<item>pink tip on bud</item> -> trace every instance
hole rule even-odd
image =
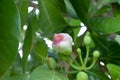
[[[72,53],[72,45],[73,41],[70,35],[65,33],[58,33],[60,34],[55,34],[53,38],[53,44],[52,45],[54,50],[58,52],[62,53],[66,55],[67,53],[67,55],[71,53]]]

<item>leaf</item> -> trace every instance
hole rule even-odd
[[[80,20],[75,19],[71,19],[69,25],[72,26],[80,26]]]
[[[20,17],[17,9],[15,4],[13,0],[0,0],[0,76],[1,76],[9,69],[13,62],[15,58],[17,53],[18,53],[18,46],[20,35]]]
[[[60,13],[54,5],[53,7],[53,4],[48,0],[39,0],[39,4],[40,14],[40,21],[39,19],[40,23],[39,21],[40,25],[40,29],[42,30],[43,34],[46,34],[43,36],[47,36],[50,37],[55,33],[57,33],[63,30],[67,25],[64,19],[61,15]]]
[[[25,37],[22,49],[23,51],[23,56],[22,60],[23,72],[25,72],[26,64],[29,53],[30,54],[32,47],[32,30],[30,25],[29,24],[25,34]]]
[[[21,62],[21,58],[19,54],[17,54],[16,58],[12,66],[10,71],[10,75],[15,76],[13,75],[18,75],[22,74],[22,67]]]
[[[120,11],[120,7],[119,3],[114,3],[114,7],[113,5],[114,11],[113,12],[115,17],[120,17],[120,13],[119,15]]]
[[[28,80],[28,75],[16,75],[18,76],[14,76],[3,79],[5,80]]]
[[[103,35],[92,35],[92,37],[96,46],[96,50],[97,48],[99,50],[101,54],[100,59],[105,63],[112,63],[120,65],[120,61],[118,60],[120,60],[120,56],[119,51],[120,53],[120,47],[118,43],[116,42],[109,41],[105,38],[107,37]],[[111,37],[110,38],[111,40]]]
[[[99,3],[104,4],[114,3],[120,1],[118,0],[99,0]]]
[[[110,80],[103,72],[95,69],[93,69],[88,71],[87,71],[89,75],[89,80]]]
[[[47,46],[45,42],[42,38],[39,38],[36,43],[35,46],[35,47],[34,51],[36,55],[37,55],[39,60],[41,63],[45,62],[47,54]]]
[[[120,60],[120,55],[119,52],[120,52],[120,47],[118,43],[111,43],[110,46],[108,47],[109,49],[108,49],[108,56],[106,56],[107,57],[107,59],[105,58],[105,61],[108,61],[112,63],[120,65],[120,61],[119,61]],[[114,46],[114,47],[113,47]],[[107,60],[108,59],[108,60]]]
[[[110,74],[112,78],[112,80],[120,80],[120,66],[119,66],[112,64],[107,64],[107,67]]]
[[[68,14],[72,17],[74,18],[78,18],[78,16],[75,11],[72,5],[69,0],[64,0]]]
[[[33,71],[30,76],[29,80],[69,80],[63,76],[63,75],[59,73],[54,70],[49,70],[46,65],[42,65],[44,66],[40,66]]]
[[[90,25],[89,22],[88,9],[84,0],[70,0],[70,1],[76,12],[82,22],[88,26]],[[90,0],[87,0],[87,4],[89,1]],[[89,5],[88,3],[87,5]]]
[[[92,29],[96,31],[97,33],[108,34],[120,31],[120,18],[115,17],[109,18],[102,18],[98,17],[100,18],[95,18],[91,19],[92,27]]]
[[[61,13],[65,13],[66,12],[66,8],[65,5],[64,0],[51,0],[54,5]]]
[[[35,35],[35,31],[36,33],[39,29],[39,26],[38,15],[36,15],[36,11],[35,13],[36,9],[34,9],[29,13],[28,18],[28,23],[31,27],[32,28],[32,32],[33,38]]]
[[[28,0],[17,0],[16,3],[18,7],[20,12],[21,22],[21,26],[25,25],[27,20],[28,14],[28,4],[29,4]]]
[[[102,6],[99,10],[98,9],[95,15],[97,15],[98,16],[103,14],[106,13],[112,9],[110,5],[106,5]]]

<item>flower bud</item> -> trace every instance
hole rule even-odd
[[[91,37],[87,35],[84,37],[84,43],[86,46],[90,46],[91,41]]]
[[[65,55],[70,55],[72,52],[72,45],[73,41],[70,35],[69,35],[65,33],[58,33],[60,34],[55,34],[53,38],[53,42],[52,46],[54,50]]]
[[[80,55],[81,53],[81,49],[79,48],[78,47],[77,51]]]
[[[88,76],[87,73],[86,73],[82,71],[83,72],[79,72],[76,77],[76,80],[88,80]]]
[[[94,58],[98,58],[100,56],[100,52],[97,50],[93,52],[93,56]]]

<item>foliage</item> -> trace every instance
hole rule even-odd
[[[0,27],[1,25],[0,34],[0,45],[1,43],[0,50],[0,80],[76,80],[76,75],[80,72],[85,72],[88,76],[89,80],[120,80],[120,44],[119,46],[120,40],[120,4],[120,0],[0,0]],[[52,41],[53,36],[58,33],[67,33],[72,37],[74,44],[72,47],[72,54],[67,56],[58,53],[48,46],[46,40]],[[52,69],[47,65],[49,61],[47,61],[48,57],[52,57],[55,61],[54,63],[57,63],[55,69]],[[86,26],[87,30],[82,35],[78,36],[79,30]],[[96,59],[93,55],[93,51],[98,51],[99,55],[98,54]],[[89,42],[87,37],[86,40],[89,45],[85,45],[84,38],[87,36],[90,40]],[[33,8],[31,11],[29,11],[30,7]],[[100,64],[104,62],[104,65]]]

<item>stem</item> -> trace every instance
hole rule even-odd
[[[86,54],[84,65],[85,67],[86,65],[88,60],[89,54],[89,48],[90,47],[86,46],[87,53]]]
[[[85,69],[91,69],[95,64],[97,60],[98,59],[93,59],[93,60],[92,64],[88,67]]]
[[[73,61],[75,64],[79,66],[78,62],[74,59],[73,58],[71,55],[70,57]]]
[[[74,64],[70,64],[71,67],[77,70],[81,69],[80,68],[80,67],[75,66]]]
[[[83,62],[82,55],[79,51],[78,53],[81,64],[82,66],[83,64]]]
[[[67,74],[73,74],[79,72],[77,71],[66,71],[68,72],[64,71],[59,71],[59,72]]]

